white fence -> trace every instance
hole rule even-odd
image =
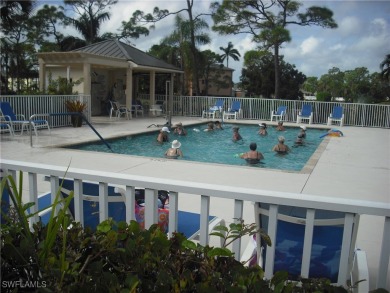
[[[303,104],[312,104],[314,116],[313,119],[313,124],[326,124],[329,116],[334,106],[341,105],[344,110],[344,125],[354,126],[369,127],[390,128],[390,105],[347,103],[288,100],[283,100],[251,98],[212,97],[197,96],[173,96],[173,104],[172,115],[199,117],[202,115],[202,111],[209,108],[214,105],[217,99],[224,99],[224,109],[228,109],[234,100],[241,100],[242,110],[242,119],[257,120],[270,120],[272,110],[276,110],[281,105],[287,106],[287,112],[286,121],[295,123],[297,115],[301,109]],[[84,114],[90,122],[91,115],[91,97],[88,95],[57,96],[43,95],[36,95],[32,96],[0,96],[0,101],[9,101],[16,114],[24,114],[26,118],[34,114],[62,113],[67,112],[64,103],[66,99],[77,99],[81,101],[86,102],[88,107]],[[51,127],[57,127],[70,125],[70,118],[66,116],[51,117],[49,123]],[[167,96],[163,95],[155,95],[156,102],[164,103],[164,109]],[[137,97],[145,104],[149,103],[149,95],[143,94]]]
[[[78,94],[80,95],[18,95],[0,96],[0,102],[9,102],[15,114],[23,114],[27,119],[34,114],[43,114],[64,113],[68,112],[65,105],[65,101],[70,100],[78,100],[87,104],[87,108],[83,113],[89,122],[91,119],[91,97],[87,95]],[[59,127],[71,125],[70,116],[63,115],[65,116],[57,115],[59,116],[49,116],[48,120],[50,127]]]
[[[196,196],[201,198],[201,211],[200,242],[203,246],[208,243],[208,222],[211,198],[219,198],[230,199],[234,209],[234,215],[226,215],[226,218],[238,219],[243,217],[243,202],[268,203],[276,210],[279,205],[290,206],[296,206],[306,208],[313,212],[318,209],[343,212],[349,217],[353,214],[364,215],[373,215],[385,218],[382,246],[377,248],[380,253],[380,261],[378,265],[378,276],[376,288],[385,288],[387,282],[390,252],[388,240],[390,236],[390,205],[379,202],[346,199],[334,197],[330,198],[301,194],[278,192],[254,189],[245,189],[229,186],[214,184],[206,184],[175,180],[163,179],[135,175],[70,168],[55,166],[9,160],[1,160],[1,167],[4,172],[16,178],[19,170],[28,173],[28,186],[24,186],[24,190],[29,190],[29,202],[35,202],[35,206],[31,208],[31,212],[36,212],[38,199],[37,189],[38,179],[44,176],[49,176],[51,184],[51,194],[55,195],[59,185],[59,180],[66,172],[66,177],[75,181],[74,197],[75,207],[75,219],[83,224],[83,181],[95,182],[99,184],[99,216],[101,221],[108,219],[108,198],[107,193],[108,186],[118,186],[126,190],[125,198],[126,210],[126,221],[135,219],[134,209],[135,193],[135,188],[145,188],[145,227],[147,228],[158,222],[157,213],[157,190],[170,190],[170,196],[169,231],[175,231],[177,220],[178,203],[180,199],[179,193],[183,193]],[[340,261],[339,271],[343,273],[340,280],[340,273],[338,283],[344,285],[348,277],[348,271],[351,259],[347,261]],[[236,259],[240,260],[241,240],[233,242],[233,249]],[[269,265],[265,262],[266,276],[273,272],[267,272],[267,268],[272,268],[274,264]],[[38,215],[32,221],[38,221]],[[275,250],[273,245],[269,250]],[[307,263],[302,263],[302,266],[307,266]],[[270,228],[275,230],[276,226]],[[270,220],[269,225],[273,226]]]
[[[270,120],[272,110],[277,110],[278,106],[284,105],[287,106],[287,114],[286,121],[291,122],[296,122],[297,115],[301,109],[303,104],[312,104],[314,116],[313,119],[313,124],[326,124],[329,116],[334,106],[342,106],[344,110],[344,125],[354,126],[371,127],[390,128],[390,105],[366,104],[331,102],[326,102],[291,100],[283,100],[252,98],[211,97],[199,96],[174,96],[172,114],[174,115],[198,117],[202,115],[202,111],[209,108],[214,105],[217,99],[224,99],[224,109],[228,109],[234,100],[241,100],[242,114],[242,119],[257,120]],[[156,95],[155,100],[164,103],[168,99],[165,95]],[[138,97],[143,101],[149,101],[149,95],[139,95]]]

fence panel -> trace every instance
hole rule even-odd
[[[230,108],[234,100],[241,101],[242,119],[253,120],[269,121],[271,116],[271,111],[276,109],[282,105],[288,106],[285,121],[290,122],[296,122],[297,116],[304,104],[310,104],[313,108],[313,124],[327,124],[327,120],[334,106],[342,106],[344,113],[344,125],[353,126],[390,128],[390,105],[366,104],[331,102],[305,101],[299,100],[280,100],[272,99],[232,97],[182,96],[173,96],[171,114],[176,116],[201,117],[203,110],[208,109],[215,104],[217,99],[224,99],[224,110]],[[86,117],[90,122],[91,114],[90,95],[58,95],[54,96],[44,95],[37,95],[35,96],[0,96],[0,101],[9,101],[15,112],[15,113],[24,114],[27,118],[34,114],[57,113],[67,112],[65,106],[64,102],[69,99],[77,99],[87,103],[88,108],[85,112]],[[51,127],[67,126],[71,124],[69,116],[57,116],[50,118],[50,123]],[[163,104],[163,113],[166,112],[167,95],[155,95],[155,102]],[[148,94],[141,94],[137,97],[146,104],[150,100]]]

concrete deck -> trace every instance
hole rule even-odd
[[[318,158],[311,161],[312,167],[302,172],[292,172],[212,164],[197,163],[179,160],[173,160],[139,157],[105,153],[96,153],[58,148],[58,145],[70,144],[98,139],[96,135],[87,125],[80,128],[62,128],[52,129],[50,136],[47,130],[39,131],[39,137],[33,137],[33,147],[30,146],[30,139],[28,135],[12,137],[7,134],[1,134],[1,158],[22,161],[48,164],[114,172],[208,183],[218,183],[228,186],[257,188],[262,189],[325,196],[378,201],[390,204],[390,129],[347,127],[340,128],[344,134],[342,138],[326,137],[322,154],[315,154]],[[357,243],[357,247],[366,251],[370,273],[370,288],[376,284],[376,269],[373,264],[377,264],[379,260],[379,249],[382,238],[384,219],[371,216],[361,216]],[[105,139],[147,131],[157,131],[155,127],[147,127],[152,124],[164,124],[165,120],[160,117],[112,120],[105,117],[93,117],[92,124]],[[228,200],[212,200],[210,213],[231,222],[227,215],[233,216],[233,203]],[[200,201],[197,197],[189,195],[181,195],[179,209],[200,212]],[[173,117],[172,123],[182,122],[190,130],[190,125],[206,121],[199,118]],[[254,223],[253,208],[250,203],[244,206],[245,223]],[[47,191],[48,186],[43,183],[39,187],[39,193]],[[263,121],[239,121],[236,123],[258,123]],[[286,126],[297,125],[285,123]],[[390,288],[389,282],[386,289]]]

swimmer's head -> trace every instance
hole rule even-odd
[[[255,151],[257,148],[257,144],[253,142],[252,142],[249,147],[250,147],[250,150]]]

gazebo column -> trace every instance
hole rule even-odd
[[[84,81],[83,86],[83,94],[86,95],[91,95],[91,64],[89,63],[84,63],[83,66],[83,77]]]
[[[38,60],[39,64],[39,89],[42,93],[43,92],[45,91],[46,75],[46,69],[45,62],[41,59],[43,58],[39,58]]]
[[[171,113],[172,116],[173,114],[173,96],[174,80],[174,73],[171,73],[170,75],[169,92],[169,110]]]
[[[127,68],[126,77],[126,89],[125,93],[126,97],[126,108],[128,109],[132,109],[132,105],[133,83],[133,71],[131,68]],[[130,113],[130,119],[132,119],[132,113]]]
[[[155,97],[155,71],[150,71],[150,93],[149,91],[150,99],[150,105],[154,105],[156,104]]]

